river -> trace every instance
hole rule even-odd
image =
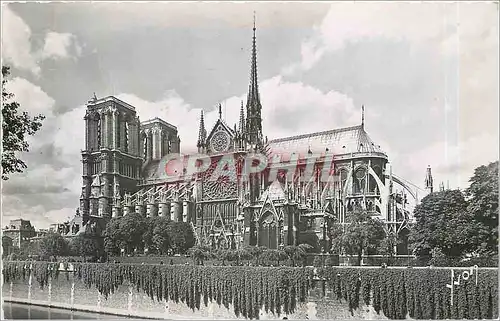
[[[124,316],[119,316],[104,314],[87,312],[73,311],[64,309],[54,308],[15,303],[5,302],[3,304],[3,309],[4,319],[23,319],[27,320],[32,319],[37,319],[41,320],[46,319],[132,319]]]

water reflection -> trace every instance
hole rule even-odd
[[[13,303],[3,302],[4,319],[23,319],[27,320],[32,319],[37,319],[41,320],[46,319],[115,319],[130,319],[129,317],[109,315],[96,313],[73,311],[63,309],[43,307],[24,304]]]

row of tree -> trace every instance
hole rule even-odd
[[[109,255],[117,255],[121,253],[130,254],[137,251],[141,252],[146,251],[150,253],[161,255],[171,253],[184,253],[190,248],[195,245],[195,235],[191,224],[184,222],[174,222],[165,217],[150,217],[146,218],[135,212],[123,217],[111,219],[104,232],[104,246],[105,252]]]
[[[414,214],[417,223],[412,227],[410,235],[410,243],[415,253],[422,261],[437,265],[453,265],[465,259],[483,258],[487,261],[496,261],[498,254],[498,213],[499,209],[498,178],[498,161],[476,168],[473,176],[470,180],[470,185],[465,191],[457,190],[448,190],[432,193],[425,197],[415,209]]]

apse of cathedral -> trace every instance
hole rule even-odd
[[[243,245],[265,246],[271,248],[298,244],[303,237],[312,236],[324,241],[322,250],[329,251],[328,230],[333,222],[344,224],[349,223],[351,213],[356,210],[362,210],[385,221],[388,233],[392,232],[403,239],[407,236],[406,228],[411,219],[407,204],[407,193],[416,198],[401,179],[394,175],[387,156],[365,131],[363,115],[359,125],[320,132],[269,140],[263,134],[261,113],[262,109],[258,85],[257,66],[256,29],[254,24],[253,32],[249,88],[246,103],[242,102],[238,124],[230,125],[223,119],[220,104],[218,120],[207,131],[203,111],[199,118],[198,155],[205,155],[211,160],[207,170],[197,173],[187,180],[175,175],[165,175],[164,170],[180,174],[186,172],[186,164],[181,162],[179,166],[166,166],[164,160],[169,155],[181,153],[180,140],[176,126],[158,118],[141,122],[134,107],[114,97],[89,100],[85,117],[85,148],[82,152],[83,182],[79,211],[83,219],[83,223],[123,216],[135,212],[145,216],[164,216],[176,221],[191,223],[199,243],[218,248],[237,248]],[[262,154],[269,160],[264,170],[246,175],[242,164],[249,154]],[[400,185],[405,192],[397,192],[394,185]],[[235,170],[226,170],[229,165]]]

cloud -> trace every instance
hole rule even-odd
[[[412,3],[395,2],[383,4],[372,2],[339,2],[331,4],[328,12],[321,23],[315,26],[315,31],[313,35],[303,41],[301,50],[302,54],[302,61],[285,68],[286,73],[292,73],[298,69],[310,70],[326,53],[341,49],[348,42],[364,41],[371,38],[390,39],[409,42],[412,46],[431,45],[444,54],[456,54],[457,42],[463,43],[467,46],[477,44],[483,41],[481,34],[491,28],[497,29],[498,18],[494,3]]]
[[[499,156],[498,148],[499,144],[498,136],[491,134],[483,134],[460,141],[456,144],[445,141],[439,141],[411,154],[407,155],[406,163],[410,169],[408,174],[421,173],[419,181],[423,181],[423,169],[428,165],[432,166],[435,188],[437,189],[440,182],[444,182],[446,187],[448,182],[451,188],[457,188],[466,189],[469,185],[468,181],[473,174],[476,167],[498,160]]]
[[[44,92],[41,87],[34,84],[23,78],[15,77],[15,78],[8,80],[6,87],[8,91],[14,94],[14,101],[17,101],[20,105],[20,109],[28,112],[33,115],[40,114],[50,117],[55,103],[55,100]]]
[[[38,228],[46,227],[50,224],[66,219],[68,215],[73,214],[77,206],[81,188],[81,177],[80,150],[84,144],[84,125],[83,118],[86,108],[82,106],[64,114],[55,116],[53,112],[55,100],[38,87],[25,79],[17,77],[7,82],[8,90],[15,94],[14,100],[20,103],[21,111],[28,111],[31,115],[41,113],[48,117],[42,122],[42,128],[34,135],[27,138],[30,145],[30,152],[19,155],[28,166],[24,173],[12,174],[8,181],[3,182],[2,191],[3,220],[19,218],[29,219]]]
[[[34,75],[39,76],[41,72],[40,62],[45,59],[65,59],[81,55],[82,49],[75,36],[69,33],[59,33],[51,31],[46,33],[43,47],[37,50],[32,47],[32,32],[29,26],[15,13],[7,6],[2,6],[2,57],[16,68],[31,71]]]
[[[194,27],[201,26],[206,27],[206,23],[217,24],[222,23],[232,28],[250,27],[253,19],[253,12],[256,12],[256,19],[259,28],[288,27],[298,28],[307,27],[323,17],[327,5],[323,3],[289,3],[285,4],[279,3],[226,3],[222,2],[216,4],[199,2],[193,3],[119,3],[97,3],[87,6],[81,8],[92,11],[93,15],[108,21],[109,27],[116,29],[136,29],[138,25],[152,27]],[[297,16],[297,12],[302,13]]]
[[[70,55],[70,50],[74,50],[75,54],[78,56],[80,55],[82,50],[80,46],[76,40],[76,36],[69,33],[63,33],[49,32],[46,34],[44,46],[41,52],[41,57],[45,59],[50,58],[54,59],[61,58],[68,58]]]
[[[360,110],[354,107],[352,100],[348,96],[334,91],[324,92],[299,82],[285,82],[281,76],[276,76],[260,83],[261,102],[263,106],[262,113],[264,135],[270,139],[295,135],[299,133],[310,133],[335,128],[348,123],[354,125],[360,123]],[[181,140],[181,148],[183,152],[192,152],[196,150],[196,144],[198,137],[198,127],[201,109],[193,108],[188,104],[174,91],[169,91],[161,100],[154,102],[147,101],[133,94],[121,94],[116,97],[134,106],[135,106],[141,121],[157,117],[177,126]],[[246,94],[227,98],[222,104],[223,118],[231,128],[238,123],[241,104],[242,100],[246,106]],[[204,112],[206,130],[210,132],[218,117],[218,108],[215,106],[210,110]]]
[[[35,57],[32,53],[31,42],[31,30],[28,25],[7,6],[2,6],[2,57],[13,64],[16,68],[29,70],[38,76],[41,70]]]

